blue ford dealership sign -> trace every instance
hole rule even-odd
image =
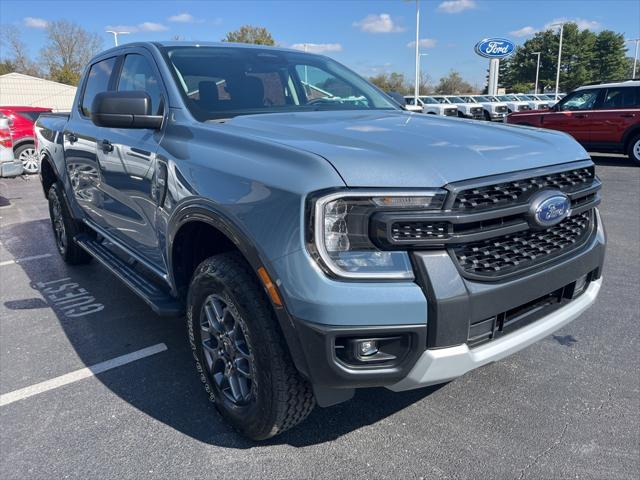
[[[488,38],[478,42],[475,46],[475,50],[477,54],[487,58],[493,58],[497,59],[504,58],[512,54],[515,48],[514,43],[509,40],[501,38]]]

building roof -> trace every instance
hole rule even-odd
[[[49,108],[55,111],[67,111],[71,110],[77,88],[76,87],[40,78],[14,72],[0,76],[0,106],[25,106]]]

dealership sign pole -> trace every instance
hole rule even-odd
[[[499,63],[500,59],[508,57],[515,51],[515,44],[509,40],[501,38],[488,38],[483,40],[482,40],[475,45],[475,52],[481,56],[490,59],[489,71],[488,92],[489,95],[497,95],[498,83]]]

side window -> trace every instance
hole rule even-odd
[[[612,88],[607,90],[607,93],[602,104],[599,108],[602,109],[631,108],[640,106],[640,87],[626,87],[622,88]]]
[[[601,90],[597,89],[590,89],[575,92],[567,96],[563,102],[559,106],[561,111],[568,111],[591,110],[593,109],[599,94]]]
[[[156,75],[148,60],[144,56],[137,54],[128,54],[125,58],[118,84],[118,91],[145,91],[151,97],[151,113],[154,115],[162,115],[161,89]]]
[[[81,108],[83,115],[90,116],[91,112],[91,105],[94,99],[97,94],[108,90],[109,80],[115,64],[116,58],[112,57],[92,65],[89,71],[82,99]]]

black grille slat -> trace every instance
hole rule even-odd
[[[391,236],[394,241],[431,239],[440,239],[447,238],[449,235],[448,230],[450,225],[446,222],[431,222],[409,221],[404,221],[400,222],[394,222],[391,227]]]
[[[452,207],[453,211],[462,211],[498,208],[523,203],[537,191],[547,188],[557,189],[567,193],[582,189],[593,183],[595,176],[594,167],[586,167],[568,171],[545,175],[519,180],[466,189],[458,192]]]
[[[529,230],[488,240],[464,244],[452,249],[461,268],[468,274],[486,276],[499,276],[523,269],[549,259],[583,243],[589,235],[592,218],[592,212],[588,211],[566,219],[557,225],[541,231]]]

